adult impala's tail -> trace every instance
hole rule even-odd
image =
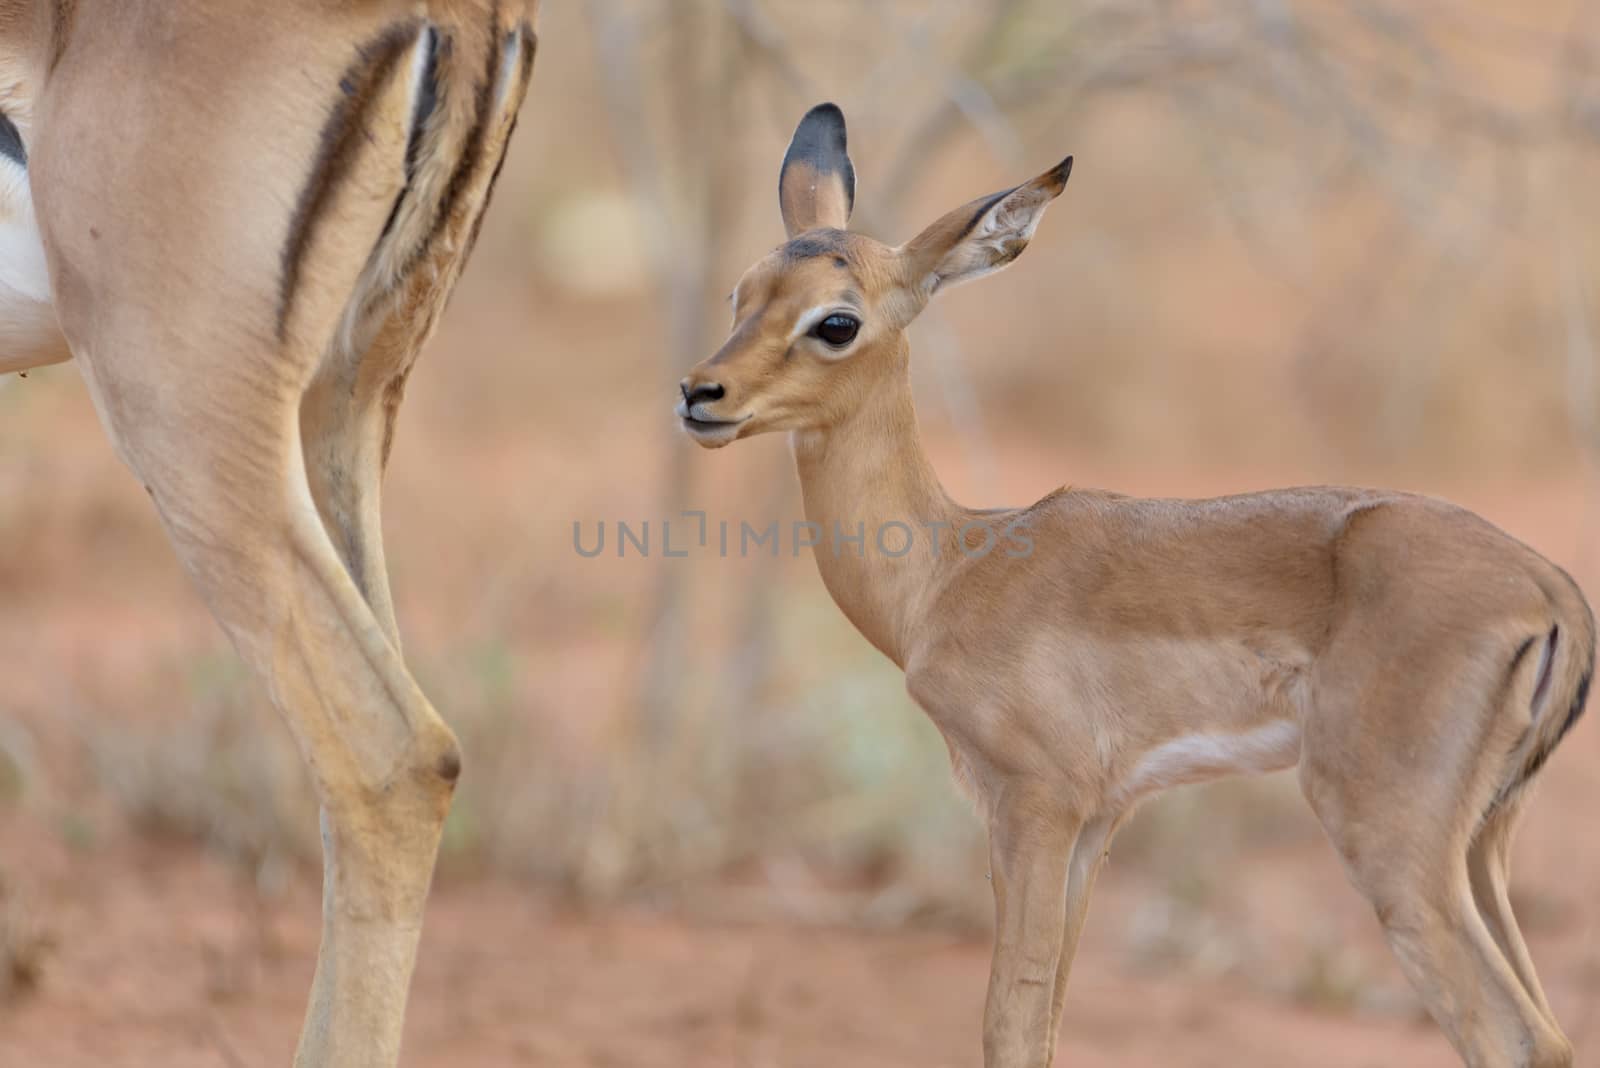
[[[497,2],[471,18],[452,17],[443,4],[436,16],[412,15],[394,21],[359,45],[331,99],[314,165],[300,193],[282,255],[278,334],[286,338],[320,230],[337,227],[342,202],[360,182],[356,173],[363,154],[388,155],[385,164],[399,171],[398,188],[350,304],[346,325],[348,348],[365,347],[353,337],[378,305],[408,287],[421,272],[423,287],[449,289],[455,281],[454,268],[470,253],[528,83],[536,47],[529,5]],[[403,128],[403,138],[391,148],[375,145],[371,130],[385,119]]]

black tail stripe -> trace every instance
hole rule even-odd
[[[506,141],[502,146],[499,158],[485,191],[483,202],[474,221],[464,248],[464,254],[470,256],[475,248],[496,189],[498,181],[504,166],[510,143],[510,138],[515,132],[518,120],[514,116]]]
[[[408,180],[415,177],[428,124],[437,108],[439,101],[438,68],[440,45],[439,31],[431,26],[424,30],[426,52],[420,87],[412,118],[412,128],[407,147],[405,164]]]
[[[1560,628],[1558,624],[1553,624],[1548,636],[1546,650],[1541,659],[1541,669],[1530,702],[1530,709],[1537,709],[1549,689],[1560,639]]]
[[[468,255],[474,250],[506,160],[510,145],[517,129],[519,115],[514,112],[494,170],[490,178],[484,197],[467,242],[465,250]],[[525,24],[521,27],[522,47],[520,80],[517,84],[525,90],[529,83],[537,49],[538,39],[531,27]]]
[[[501,55],[499,44],[499,4],[497,0],[491,12],[491,38],[486,51],[486,70],[475,88],[475,116],[447,185],[426,239],[419,245],[417,255],[422,255],[435,241],[451,220],[458,203],[469,187],[481,164],[487,137]]]
[[[1568,711],[1561,727],[1550,739],[1547,743],[1539,747],[1530,757],[1519,780],[1511,789],[1522,785],[1533,778],[1542,768],[1567,733],[1574,727],[1584,711],[1592,678],[1592,669],[1581,678],[1574,700]]]
[[[1576,687],[1572,701],[1559,728],[1527,756],[1521,768],[1499,790],[1485,813],[1485,820],[1499,809],[1521,790],[1536,776],[1565,737],[1577,723],[1584,712],[1593,678],[1594,667],[1592,661]],[[1529,638],[1519,646],[1512,660],[1510,673],[1513,675],[1537,639]],[[1522,748],[1533,728],[1522,733],[1513,747],[1512,753]],[[1559,632],[1559,626],[1553,626],[1548,640],[1553,644]],[[1553,673],[1554,652],[1553,647],[1545,673]],[[1536,685],[1535,706],[1540,695]],[[1547,684],[1547,680],[1542,678],[1541,685]]]
[[[538,49],[539,40],[537,34],[529,23],[524,22],[520,28],[523,44],[523,53],[521,59],[521,85],[526,88],[530,80]]]
[[[405,159],[406,183],[397,195],[379,238],[379,246],[388,238],[413,187],[429,122],[438,106],[439,92],[437,69],[441,47],[439,30],[430,26],[423,30],[426,53],[418,96],[413,112]],[[447,38],[443,46],[447,51],[449,42]]]
[[[1558,744],[1576,725],[1585,710],[1593,675],[1592,670],[1581,678],[1574,701],[1560,730],[1556,736],[1554,744]]]

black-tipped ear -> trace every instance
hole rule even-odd
[[[1070,156],[1056,166],[1023,185],[972,202],[944,216],[906,245],[904,251],[910,275],[929,297],[939,289],[983,276],[1010,264],[1025,249],[1050,203],[1064,190],[1074,162]]]
[[[779,184],[780,206],[787,233],[791,237],[816,228],[845,229],[854,206],[855,173],[847,151],[847,133],[843,112],[833,103],[822,103],[808,111],[799,124],[783,161]]]

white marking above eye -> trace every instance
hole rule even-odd
[[[788,339],[790,343],[807,334],[819,323],[835,312],[835,304],[814,306],[800,315],[791,331]]]
[[[838,304],[826,304],[812,307],[802,314],[798,319],[788,338],[788,344],[792,345],[801,338],[806,336],[821,322],[833,315],[847,315],[860,321],[861,313],[852,307]],[[818,345],[819,353],[825,359],[837,360],[845,358],[853,347],[854,341],[842,349],[837,349],[824,343]]]

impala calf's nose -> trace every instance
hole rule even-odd
[[[686,378],[680,384],[681,393],[686,404],[691,406],[702,401],[712,402],[722,399],[726,394],[724,387],[717,383],[700,383],[696,384]]]

